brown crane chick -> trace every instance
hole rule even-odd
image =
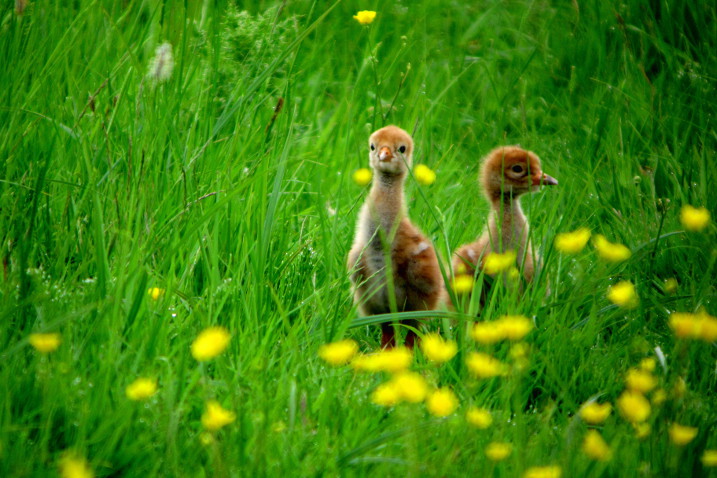
[[[373,133],[369,139],[369,161],[374,173],[371,191],[360,211],[353,245],[348,255],[348,268],[354,292],[354,301],[361,315],[383,314],[391,312],[393,302],[396,312],[434,310],[443,294],[443,281],[435,251],[431,243],[409,220],[404,199],[404,182],[412,164],[413,140],[407,132],[396,126],[386,126]],[[381,347],[392,347],[396,345],[395,332],[392,324],[382,323]],[[406,345],[412,347],[416,339],[415,333],[409,329],[406,336]],[[415,320],[401,322],[413,328],[417,325]]]
[[[520,196],[526,193],[538,191],[542,186],[558,184],[558,180],[542,172],[540,158],[534,153],[515,146],[505,146],[494,149],[483,159],[479,179],[485,196],[492,206],[487,226],[475,242],[463,245],[455,252],[453,262],[454,272],[464,270],[468,275],[473,275],[477,267],[482,267],[485,256],[492,252],[501,253],[512,250],[516,252],[518,265],[526,281],[530,282],[533,278],[536,258],[528,237],[529,228],[527,219],[521,208]]]

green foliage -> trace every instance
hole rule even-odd
[[[566,476],[699,476],[707,473],[700,460],[703,449],[716,449],[715,343],[678,341],[666,323],[671,311],[717,313],[716,182],[717,7],[711,2],[638,1],[634,2],[395,2],[380,6],[371,26],[355,22],[356,4],[300,1],[243,6],[242,2],[53,2],[37,0],[19,14],[11,1],[0,6],[0,260],[0,476],[52,475],[65,449],[87,457],[97,476],[233,476],[246,474],[459,476],[472,469],[498,476],[519,476],[530,466],[556,464]],[[480,233],[488,211],[476,183],[480,158],[498,144],[520,144],[541,156],[545,171],[559,180],[560,186],[522,200],[544,268],[523,295],[496,287],[481,315],[523,314],[534,319],[528,368],[509,377],[480,381],[470,377],[464,362],[467,351],[481,349],[469,338],[470,304],[438,312],[425,326],[459,342],[459,354],[439,368],[417,354],[415,366],[432,385],[453,387],[462,405],[450,419],[433,419],[423,405],[375,406],[369,396],[384,377],[328,367],[316,356],[319,345],[344,337],[354,338],[365,353],[379,347],[377,318],[357,319],[344,264],[365,190],[353,184],[350,173],[367,164],[366,139],[373,130],[392,122],[414,134],[414,164],[426,164],[438,173],[431,187],[408,180],[406,195],[412,220],[433,240],[447,268],[451,252]],[[615,402],[624,389],[624,374],[646,357],[665,358],[654,373],[669,399],[652,411],[650,437],[638,442],[633,429],[616,411],[600,429],[615,453],[611,462],[593,463],[579,450],[586,426],[575,414],[587,399]],[[554,235],[581,227],[630,247],[633,257],[618,265],[601,261],[591,245],[574,257],[553,248]],[[190,355],[190,344],[203,328],[224,325],[233,336],[225,353],[201,366]],[[235,421],[208,438],[199,421],[209,398],[237,414]],[[685,203],[709,208],[713,221],[703,232],[684,232],[678,214]],[[627,311],[606,300],[607,287],[623,279],[635,283],[640,303]],[[158,45],[171,43],[175,68],[166,82],[147,75]],[[156,377],[160,391],[146,402],[128,401],[124,388],[138,377]],[[671,445],[666,434],[671,421],[699,427],[698,437],[683,449]],[[487,430],[472,429],[462,417],[470,404],[492,409],[495,424]],[[63,342],[55,352],[40,355],[27,340],[37,332],[60,332]],[[491,440],[513,443],[513,456],[498,465],[488,462],[483,451]],[[509,345],[489,349],[500,360],[511,362]],[[663,290],[667,278],[679,281],[675,294]],[[165,290],[155,301],[147,292],[151,286]],[[688,391],[673,394],[683,379]]]

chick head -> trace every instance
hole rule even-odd
[[[534,153],[523,149],[517,146],[505,146],[494,149],[484,158],[481,169],[480,180],[485,194],[491,201],[503,197],[516,197],[522,194],[539,190],[541,186],[558,184],[557,180],[542,171],[540,158]]]
[[[369,156],[371,166],[377,173],[381,173],[385,175],[405,175],[412,164],[413,141],[410,135],[405,131],[397,126],[389,125],[374,132],[369,139],[369,147],[370,151]]]

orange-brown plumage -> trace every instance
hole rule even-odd
[[[348,256],[348,267],[354,290],[354,301],[362,315],[373,315],[391,312],[391,300],[387,272],[391,278],[397,311],[418,311],[436,309],[443,292],[443,282],[434,248],[428,239],[412,224],[407,216],[403,189],[408,170],[412,165],[413,142],[409,134],[396,126],[387,126],[373,133],[369,140],[369,162],[374,171],[373,184],[369,195],[360,212],[354,242]],[[390,347],[395,345],[393,325],[384,323],[382,327],[382,347]],[[415,340],[415,334],[409,330],[406,337],[406,344],[411,347]],[[405,321],[405,325],[416,326],[415,321]],[[386,257],[391,260],[387,268]]]
[[[455,252],[453,260],[454,271],[463,270],[469,274],[473,274],[476,268],[482,266],[484,257],[491,252],[504,252],[512,250],[516,252],[518,265],[524,277],[528,282],[533,279],[536,257],[528,238],[528,223],[520,204],[520,195],[536,191],[543,185],[556,185],[558,181],[542,172],[540,158],[534,153],[515,146],[505,146],[494,149],[483,159],[479,179],[485,196],[491,204],[491,211],[487,226],[476,241],[462,246]]]

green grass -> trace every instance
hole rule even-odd
[[[0,9],[0,237],[2,264],[0,299],[0,476],[52,476],[65,449],[87,458],[97,476],[253,476],[262,475],[397,476],[521,475],[529,466],[560,465],[565,476],[703,476],[702,450],[717,448],[716,344],[677,341],[666,323],[670,311],[717,313],[717,128],[717,10],[712,2],[478,2],[328,3],[303,1],[229,7],[222,2],[53,2],[37,0],[20,16],[8,1]],[[366,139],[373,130],[392,122],[415,134],[415,160],[436,170],[438,182],[427,188],[408,180],[407,195],[411,218],[432,238],[443,259],[480,232],[488,211],[476,183],[480,158],[497,144],[519,144],[540,154],[545,171],[560,180],[560,186],[524,199],[533,240],[545,259],[543,273],[520,301],[499,290],[482,314],[487,318],[515,312],[535,318],[529,369],[506,378],[476,381],[462,362],[472,344],[464,316],[426,321],[425,328],[457,339],[461,352],[439,369],[417,354],[415,366],[434,384],[453,387],[462,405],[450,419],[432,418],[421,404],[384,409],[370,402],[371,391],[385,378],[327,366],[317,356],[318,345],[345,337],[355,338],[364,353],[378,348],[379,327],[357,319],[344,264],[365,190],[352,183],[351,172],[367,165]],[[670,397],[651,414],[652,433],[642,442],[616,411],[600,429],[615,454],[608,463],[593,462],[579,450],[586,427],[575,414],[590,397],[614,403],[624,388],[624,372],[660,350],[666,362],[654,372]],[[632,259],[613,266],[600,260],[590,245],[578,256],[564,256],[552,248],[555,234],[585,226],[631,248]],[[192,358],[189,347],[200,330],[216,324],[229,328],[233,339],[224,354],[201,366]],[[211,397],[236,413],[236,421],[215,434],[212,444],[202,445],[201,413]],[[157,84],[146,75],[156,47],[167,40],[174,48],[175,68],[168,82]],[[622,278],[636,283],[641,305],[629,311],[610,305],[605,295],[608,286]],[[683,204],[708,207],[714,221],[701,233],[684,233],[678,214]],[[131,402],[124,388],[140,375],[158,378],[159,392],[146,403]],[[469,403],[492,409],[496,422],[487,430],[472,429],[463,418]],[[63,342],[57,351],[42,356],[27,343],[33,332],[60,332]],[[700,427],[696,439],[681,449],[669,443],[666,427],[673,422]],[[513,442],[515,452],[504,462],[493,466],[482,452],[491,440]],[[362,8],[379,11],[374,23],[364,28],[351,17]],[[663,280],[673,277],[680,282],[676,294],[663,293]],[[688,391],[679,398],[670,392],[682,376]],[[167,290],[156,302],[146,292],[151,286]],[[491,351],[507,361],[507,345]],[[279,97],[284,107],[272,120]]]

